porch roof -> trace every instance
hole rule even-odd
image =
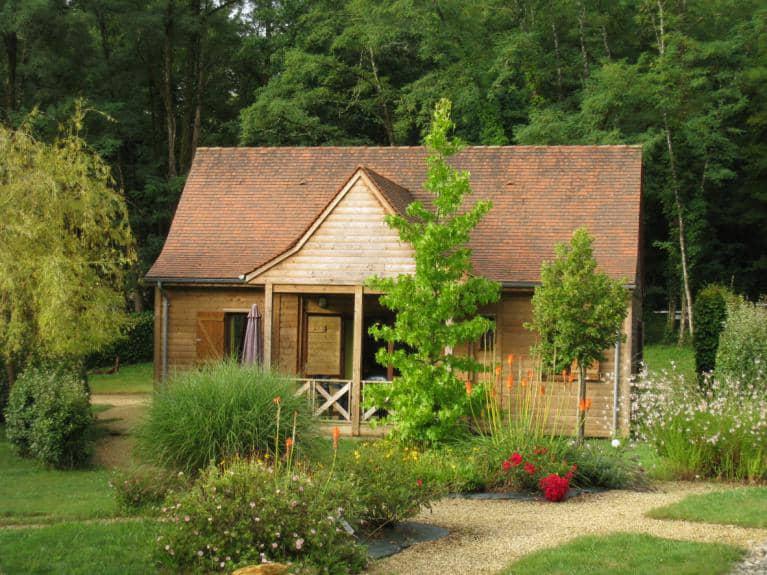
[[[233,282],[290,249],[314,223],[357,167],[361,167],[400,214],[412,198],[430,205],[430,194],[424,190],[427,151],[422,147],[301,147],[297,148],[198,148],[163,251],[147,275],[147,280]],[[471,238],[474,272],[498,281],[520,285],[538,282],[541,262],[552,257],[555,243],[568,240],[575,227],[586,226],[595,238],[595,254],[602,270],[630,285],[637,284],[640,240],[640,209],[642,174],[640,146],[519,146],[491,147],[471,146],[450,159],[455,168],[469,171],[473,193],[468,203],[484,198],[493,202],[493,208],[476,229]]]

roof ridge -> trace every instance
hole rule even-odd
[[[241,151],[262,150],[266,151],[281,150],[422,150],[427,148],[423,145],[409,145],[387,146],[373,145],[369,146],[359,145],[341,146],[337,145],[329,146],[318,146],[199,146],[196,150],[224,150],[231,151],[236,150]],[[552,150],[563,149],[642,149],[642,144],[572,144],[550,145],[515,145],[468,145],[458,152],[475,149],[502,149],[515,150],[538,149],[548,149]]]

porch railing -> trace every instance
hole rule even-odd
[[[352,381],[344,379],[296,378],[298,388],[294,395],[307,397],[315,416],[320,418],[351,423],[353,418],[351,413],[352,399]],[[370,385],[384,385],[391,382],[385,381],[378,381],[362,380],[361,385],[361,392],[363,400],[360,404],[360,422],[367,422],[377,417],[384,415],[383,410],[375,406],[364,408],[365,388]]]

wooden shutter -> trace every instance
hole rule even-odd
[[[224,355],[225,339],[224,312],[211,312],[201,311],[197,313],[196,332],[196,356],[197,362],[216,361],[223,359]]]

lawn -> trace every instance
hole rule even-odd
[[[109,485],[110,472],[102,469],[63,471],[46,469],[31,460],[22,459],[13,454],[2,427],[0,427],[0,525],[43,523],[113,516],[117,511],[112,491]]]
[[[671,371],[673,367],[678,372],[684,374],[686,380],[691,381],[695,378],[695,368],[694,349],[689,345],[678,346],[674,344],[649,344],[644,347],[643,354],[644,360],[650,372],[655,372],[663,370]]]
[[[89,383],[92,393],[97,394],[122,394],[151,393],[153,390],[153,364],[150,362],[138,364],[122,366],[117,373],[111,374],[94,374],[89,376]]]
[[[732,565],[743,556],[744,551],[736,547],[722,544],[702,543],[664,539],[643,534],[619,533],[606,536],[583,536],[558,547],[541,550],[526,556],[512,564],[504,571],[502,575],[633,575],[641,573],[657,575],[716,575],[730,572]]]
[[[159,530],[159,524],[149,521],[124,521],[107,523],[67,523],[37,528],[0,530],[0,573],[27,574],[41,574],[64,573],[69,575],[112,574],[117,575],[140,574],[156,572],[151,557],[153,541]]]
[[[674,504],[656,509],[647,514],[651,517],[661,519],[683,520],[710,523],[734,525],[757,528],[767,528],[767,487],[744,487],[742,488],[697,495],[692,495]]]

